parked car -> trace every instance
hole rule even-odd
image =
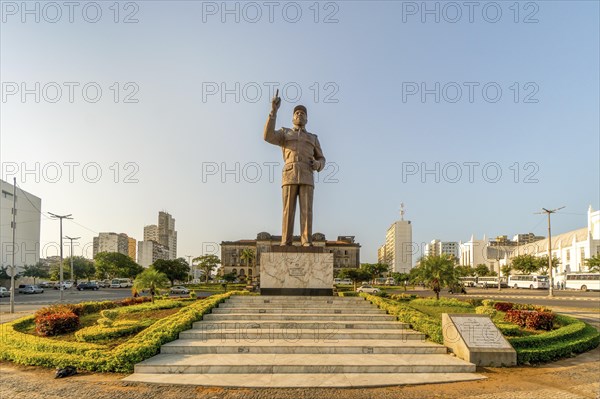
[[[79,284],[78,284],[76,288],[80,291],[85,290],[98,290],[99,288],[98,284],[95,282],[83,282]]]
[[[99,281],[97,283],[100,288],[109,288],[111,284],[111,280],[107,279]]]
[[[363,292],[373,294],[378,293],[381,291],[379,289],[371,286],[372,285],[368,285],[364,284],[366,285],[362,285],[355,290],[359,293]]]
[[[69,281],[65,281],[62,283],[62,287],[60,283],[57,283],[54,287],[55,290],[61,289],[64,290],[69,289],[73,287],[73,283]]]
[[[22,288],[19,288],[19,293],[27,294],[31,294],[42,293],[45,291],[43,289],[36,285],[26,285]]]
[[[131,279],[127,278],[116,278],[111,281],[110,288],[128,288],[133,286]]]
[[[175,286],[171,288],[170,293],[173,294],[188,294],[191,292],[186,287],[180,286]]]
[[[42,288],[54,288],[54,286],[58,283],[54,282],[51,282],[45,281],[43,282],[42,282],[38,285]]]
[[[10,291],[8,290],[4,287],[0,287],[0,297],[10,296]]]

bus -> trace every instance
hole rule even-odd
[[[573,289],[585,291],[590,290],[600,290],[600,273],[567,273],[565,277],[565,289]]]
[[[500,281],[501,287],[508,287],[506,278],[502,277],[492,276],[480,276],[482,277],[477,277],[477,284],[476,282],[477,287],[486,287],[490,288],[493,287],[497,288],[498,286],[498,281]]]
[[[459,280],[461,284],[465,287],[475,287],[477,284],[477,277],[473,276],[467,276],[465,277],[459,277]]]
[[[549,289],[549,281],[548,276],[538,275],[511,275],[508,279],[508,286],[516,289],[518,288],[541,289]]]

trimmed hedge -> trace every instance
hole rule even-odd
[[[106,327],[102,325],[96,325],[84,328],[75,333],[75,338],[81,342],[88,342],[103,341],[129,335],[140,331],[154,323],[154,320],[133,321],[127,320],[114,322],[111,326]]]
[[[525,328],[536,330],[542,330],[551,331],[553,328],[555,315],[550,312],[541,312],[530,310],[510,310],[505,313],[504,320]]]
[[[441,344],[443,344],[443,339],[441,322],[432,317],[409,306],[387,299],[365,293],[361,293],[360,296],[367,298],[366,299],[380,308],[386,310],[388,314],[396,316],[399,321],[410,324],[411,328],[427,335],[431,341]]]
[[[560,328],[543,334],[531,336],[508,338],[508,340],[517,352],[518,363],[538,363],[551,361],[570,356],[573,354],[585,352],[595,348],[600,344],[600,333],[592,326],[584,322],[574,318],[562,315],[556,315],[556,321],[563,326]]]
[[[498,322],[497,326],[516,351],[518,364],[538,363],[551,361],[591,350],[600,345],[600,332],[588,324],[575,318],[562,315],[554,315],[556,323],[562,326],[555,330],[532,336],[514,336],[523,334],[517,325]],[[411,328],[428,335],[430,340],[437,343],[443,344],[441,321],[433,318],[407,305],[367,294],[361,293],[360,295],[390,314],[395,315],[399,321],[410,323]],[[542,309],[546,310],[548,308],[530,305],[519,305],[519,307],[528,308],[532,310]],[[482,301],[488,306],[494,306],[495,301]]]
[[[447,307],[470,308],[474,307],[470,303],[453,298],[440,298],[438,301],[434,298],[420,298],[418,299],[414,299],[409,303],[419,306],[426,306]]]
[[[111,350],[102,345],[88,343],[60,341],[31,335],[19,331],[33,324],[34,316],[28,316],[9,323],[0,324],[1,335],[3,339],[0,343],[0,359],[26,365],[34,365],[54,368],[70,365],[80,370],[114,372],[132,372],[135,364],[158,353],[161,345],[176,339],[181,331],[191,328],[193,322],[200,320],[204,314],[232,295],[252,295],[247,292],[232,292],[211,296],[204,300],[195,302],[176,313],[158,321],[129,340]]]

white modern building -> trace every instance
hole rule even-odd
[[[14,186],[0,179],[0,265],[4,267],[12,265],[12,255],[15,254],[15,264],[18,273],[23,266],[36,264],[39,260],[40,248],[41,202],[40,198],[17,187],[16,190],[16,215],[15,246],[13,250],[13,232],[12,226],[13,216],[13,212]]]
[[[488,256],[488,241],[484,235],[482,240],[476,239],[472,235],[469,241],[463,243],[462,240],[459,244],[460,253],[459,260],[459,264],[462,266],[466,266],[475,267],[480,264],[484,264],[492,270],[495,260],[492,256]]]
[[[558,278],[568,272],[572,272],[587,271],[584,260],[600,253],[600,210],[594,211],[590,205],[587,214],[587,226],[579,229],[560,234],[552,235],[551,240],[552,247],[551,250],[552,257],[558,258],[559,262],[557,273]],[[535,256],[548,256],[548,238],[543,239],[511,248],[510,258],[520,255],[527,254],[531,254]]]

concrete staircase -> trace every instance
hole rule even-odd
[[[446,347],[425,341],[425,337],[363,299],[355,297],[333,297],[233,296],[193,325],[192,329],[181,333],[178,340],[163,345],[160,354],[136,365],[134,374],[125,378],[126,381],[237,387],[342,387],[375,386],[464,381],[484,378],[476,374],[474,365],[447,354]]]

